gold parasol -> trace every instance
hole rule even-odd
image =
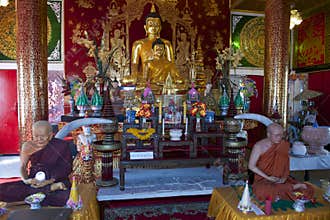
[[[294,97],[294,100],[297,101],[306,100],[314,98],[319,96],[323,94],[323,93],[317,91],[311,90],[305,89],[307,90],[305,90],[297,95],[297,96]]]

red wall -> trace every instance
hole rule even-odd
[[[314,73],[309,74],[308,83],[308,85],[309,89],[321,92],[324,94],[320,96],[313,99],[314,102],[315,100],[315,105],[317,109],[318,113],[317,118],[319,125],[323,125],[330,126],[330,70],[326,71]]]
[[[0,154],[14,154],[18,153],[19,149],[19,138],[18,127],[17,104],[17,97],[16,74],[16,70],[0,70],[0,105],[1,103],[0,112]]]

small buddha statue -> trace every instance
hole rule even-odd
[[[111,81],[110,95],[111,101],[115,103],[120,102],[122,102],[122,99],[120,94],[120,90],[119,83],[116,77],[115,78],[113,81]]]
[[[172,86],[175,91],[181,91],[186,89],[185,79],[181,75],[176,67],[175,63],[170,62],[166,59],[165,54],[165,43],[160,39],[158,39],[153,42],[152,46],[154,54],[154,58],[146,63],[145,73],[144,74],[149,81],[153,90],[158,91],[167,86],[167,87]]]
[[[155,7],[156,6],[152,5],[150,13],[146,16],[144,28],[147,36],[146,38],[138,40],[134,42],[132,47],[131,64],[131,75],[124,78],[123,83],[126,84],[131,84],[129,83],[135,84],[138,82],[144,81],[144,83],[140,83],[142,89],[147,79],[146,80],[146,75],[141,74],[145,72],[145,67],[147,62],[153,59],[154,55],[152,47],[153,42],[160,37],[161,27],[161,19],[160,15],[156,12]],[[172,45],[171,45],[170,41],[164,39],[160,39],[164,42],[164,55],[165,59],[169,62],[174,62],[174,58]]]

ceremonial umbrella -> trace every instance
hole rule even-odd
[[[294,98],[295,101],[306,100],[314,98],[319,96],[323,94],[323,93],[317,91],[311,90],[306,89],[305,91],[304,89],[304,91],[300,93],[296,96]]]

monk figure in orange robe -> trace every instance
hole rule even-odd
[[[253,187],[253,191],[257,198],[262,201],[269,197],[273,199],[295,199],[299,196],[303,196],[304,198],[311,199],[314,193],[312,186],[308,184],[301,183],[289,176],[289,143],[283,140],[283,129],[280,124],[273,123],[267,127],[267,138],[264,139],[256,143],[252,150],[249,162],[249,169],[255,173]]]

